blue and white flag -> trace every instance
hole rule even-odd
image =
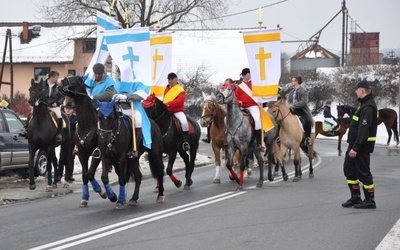
[[[120,28],[118,21],[117,21],[110,17],[100,12],[97,12],[97,34],[96,49],[90,62],[86,70],[85,75],[87,77],[85,82],[87,86],[92,86],[94,80],[93,65],[97,63],[105,64],[106,61],[109,55],[109,51],[105,42],[104,35],[105,30],[114,30]]]
[[[134,82],[141,82],[148,86],[152,86],[151,72],[152,66],[151,61],[150,36],[149,27],[141,27],[139,28],[135,28],[115,30],[109,30],[105,31],[104,35],[108,50],[113,60],[119,68],[120,72],[121,82],[125,82],[129,83]]]

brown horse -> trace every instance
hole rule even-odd
[[[309,178],[314,178],[313,169],[314,144],[315,138],[314,133],[311,134],[312,144],[307,146],[304,145],[304,134],[297,116],[291,113],[286,101],[287,100],[283,98],[275,102],[268,103],[268,111],[274,118],[277,123],[280,127],[279,133],[279,137],[281,142],[280,147],[280,157],[277,157],[281,165],[284,165],[284,162],[280,159],[283,159],[287,148],[294,150],[294,157],[293,161],[295,168],[295,176],[292,182],[296,182],[302,179],[301,160],[300,149],[306,152],[309,160]]]
[[[396,142],[396,146],[399,146],[399,135],[398,130],[397,113],[395,110],[388,108],[378,109],[378,124],[379,126],[383,122],[385,126],[388,134],[388,138],[386,146],[389,146],[392,135],[394,132],[394,138]],[[345,113],[346,114],[348,114],[351,118],[357,109],[357,108],[347,105],[338,105],[337,108],[338,113],[338,117],[343,117]]]
[[[217,103],[214,93],[210,96],[206,96],[203,91],[203,103],[201,104],[202,114],[200,121],[200,125],[203,127],[207,127],[210,126],[210,131],[209,133],[211,141],[211,146],[214,153],[215,163],[216,167],[215,171],[215,175],[213,179],[213,183],[220,183],[221,181],[220,173],[221,159],[221,149],[224,149],[226,128],[224,120],[226,116],[226,110],[224,106]],[[234,156],[234,166],[239,166],[238,158],[239,156],[238,150]],[[251,169],[247,168],[247,174],[250,175],[251,173]]]
[[[330,132],[326,129],[324,129],[324,122],[318,121],[315,122],[315,136],[316,138],[318,134],[321,134],[328,137],[333,137],[338,136],[338,156],[341,156],[341,151],[342,153],[341,146],[341,141],[344,134],[346,133],[350,123],[350,118],[339,118],[338,121],[339,127],[334,131]]]

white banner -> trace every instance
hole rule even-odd
[[[106,61],[109,55],[108,49],[103,36],[105,30],[110,30],[119,29],[119,22],[110,17],[100,12],[97,12],[97,34],[96,49],[94,54],[86,70],[85,75],[87,75],[87,79],[86,84],[91,86],[93,81],[94,76],[93,69],[93,65],[97,63],[105,64]]]
[[[167,76],[171,72],[172,58],[172,32],[163,32],[161,33],[152,33],[150,40],[151,47],[152,69],[152,79],[153,83],[151,92],[155,94],[158,98],[162,100],[165,88],[168,83]]]
[[[281,73],[281,45],[279,29],[272,29],[268,30],[264,30],[244,31],[243,34],[244,43],[248,59],[249,66],[251,74],[252,86],[252,96],[255,98],[261,98],[260,102],[273,101],[277,100],[278,90],[278,86]]]
[[[113,30],[109,30],[105,31],[104,35],[110,55],[119,68],[121,77],[120,82],[141,82],[146,85],[150,86],[152,84],[151,75],[152,62],[151,58],[150,39],[149,27],[142,27],[140,28],[136,28]]]

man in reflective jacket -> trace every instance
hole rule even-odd
[[[372,153],[374,149],[376,139],[377,127],[377,107],[372,95],[371,86],[369,82],[365,81],[361,81],[356,86],[355,92],[358,98],[360,105],[353,116],[349,129],[347,142],[349,143],[344,162],[344,172],[351,194],[351,198],[341,205],[345,208],[352,207],[360,209],[376,209],[376,204],[374,198],[374,187],[373,178],[370,169],[370,153]],[[363,188],[365,199],[361,200],[359,181],[363,182]]]

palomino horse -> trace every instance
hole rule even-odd
[[[283,98],[275,102],[270,102],[268,105],[268,112],[271,113],[275,120],[280,126],[279,136],[281,143],[281,156],[277,159],[283,159],[287,148],[294,150],[294,158],[293,160],[295,168],[295,176],[293,180],[295,182],[301,180],[302,175],[301,164],[301,160],[300,149],[306,152],[309,160],[309,178],[314,178],[313,169],[313,164],[314,148],[313,148],[315,137],[312,133],[311,137],[312,141],[312,145],[306,146],[301,146],[304,140],[303,131],[299,122],[299,118],[291,113],[289,108],[284,98]],[[281,161],[282,166],[284,161]]]
[[[339,126],[333,133],[326,130],[326,128],[324,131],[324,122],[318,121],[315,122],[315,136],[316,138],[318,134],[321,134],[325,136],[330,137],[338,136],[338,148],[337,146],[338,152],[338,156],[341,156],[341,151],[342,153],[341,146],[341,141],[344,134],[346,133],[350,123],[350,118],[339,118],[338,121]]]
[[[244,177],[244,173],[249,147],[253,147],[254,149],[256,143],[253,137],[253,130],[250,122],[249,115],[245,115],[239,107],[239,104],[236,102],[235,91],[236,86],[233,84],[222,86],[222,88],[216,93],[216,99],[219,104],[227,104],[226,128],[225,139],[227,144],[226,157],[226,166],[230,172],[231,176],[239,183],[238,190],[243,189]],[[264,180],[263,171],[263,158],[259,150],[255,150],[254,153],[258,161],[260,174],[259,180],[256,187],[262,187]],[[233,157],[236,150],[239,150],[240,168],[240,176],[239,178],[233,169]]]
[[[392,130],[394,134],[394,138],[396,142],[396,146],[399,146],[399,134],[398,130],[397,113],[395,110],[388,108],[378,109],[378,124],[379,126],[383,122],[385,126],[388,134],[388,138],[386,146],[389,146],[392,135]],[[338,113],[338,117],[342,116],[343,118],[344,114],[348,114],[351,118],[357,109],[357,108],[347,105],[338,105],[337,107]]]
[[[201,132],[199,124],[194,120],[188,116],[189,130],[189,142],[190,148],[189,155],[182,147],[183,141],[183,137],[180,131],[181,131],[179,120],[172,114],[168,110],[166,105],[152,93],[142,104],[149,118],[153,119],[159,127],[162,134],[164,145],[164,151],[168,156],[168,163],[166,172],[174,183],[177,188],[181,187],[182,183],[179,179],[177,179],[173,173],[173,165],[175,161],[177,153],[181,156],[185,164],[185,174],[186,182],[184,186],[184,190],[189,190],[193,182],[191,177],[194,170],[196,156]]]
[[[35,153],[39,150],[45,151],[48,158],[47,165],[47,184],[46,191],[51,192],[53,187],[57,187],[56,183],[58,171],[55,166],[54,172],[55,180],[53,184],[51,166],[54,161],[57,161],[54,151],[55,147],[59,146],[60,144],[56,142],[57,126],[57,120],[56,115],[52,116],[47,105],[43,100],[43,80],[37,84],[32,78],[29,90],[30,95],[28,100],[29,104],[33,106],[33,111],[27,122],[27,133],[29,148],[29,187],[32,191],[36,188],[34,172],[34,159]],[[66,128],[62,129],[62,135],[63,139],[61,143],[61,147],[63,147],[69,136],[69,123],[68,118],[63,112],[62,116],[66,125]]]
[[[108,196],[111,202],[117,201],[116,205],[116,209],[121,209],[125,207],[126,197],[125,186],[128,181],[130,176],[133,176],[135,183],[135,187],[133,195],[129,202],[130,205],[136,205],[139,198],[139,192],[142,179],[142,175],[140,170],[139,161],[140,156],[146,151],[148,154],[149,164],[153,177],[157,179],[158,191],[157,202],[161,203],[165,201],[163,184],[164,166],[162,157],[163,149],[163,141],[161,132],[155,122],[150,120],[151,124],[151,139],[152,137],[151,149],[144,146],[142,142],[142,137],[136,131],[136,142],[138,154],[136,157],[128,158],[127,153],[132,149],[133,141],[132,120],[121,112],[117,112],[115,101],[111,100],[110,102],[103,102],[95,101],[99,108],[99,123],[100,127],[99,140],[99,146],[101,154],[102,164],[102,172],[101,177]],[[119,194],[118,198],[110,186],[108,175],[112,163],[118,176],[119,186]]]
[[[107,198],[106,192],[100,186],[95,177],[96,170],[101,160],[93,157],[91,158],[90,169],[89,166],[89,158],[94,150],[98,145],[98,115],[96,110],[92,103],[91,98],[87,95],[86,88],[82,77],[76,76],[70,76],[72,77],[67,77],[61,80],[62,93],[65,95],[73,98],[76,106],[77,128],[74,138],[74,143],[78,149],[78,157],[82,167],[82,178],[83,182],[82,187],[82,199],[80,203],[80,207],[87,207],[90,195],[89,192],[88,182],[90,181],[94,191],[98,193],[103,199]]]

